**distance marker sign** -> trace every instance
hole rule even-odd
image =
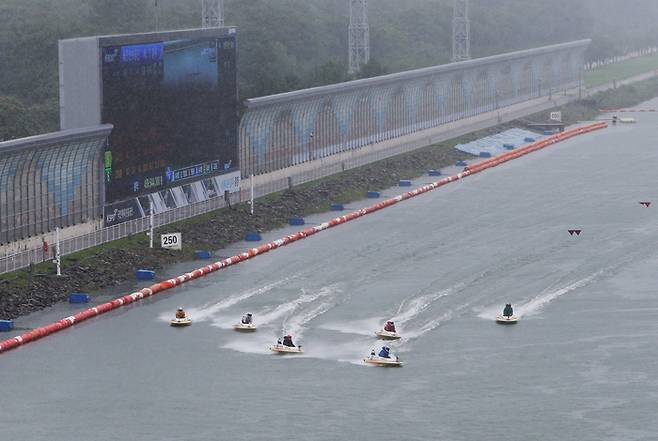
[[[182,237],[181,233],[169,233],[161,235],[161,247],[165,249],[169,249],[182,250]]]

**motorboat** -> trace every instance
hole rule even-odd
[[[191,325],[192,321],[189,317],[186,317],[182,318],[175,318],[171,320],[170,321],[170,325],[173,327],[183,327]]]
[[[399,360],[398,356],[389,358],[381,357],[372,354],[368,357],[362,360],[367,364],[375,366],[388,367],[403,367],[403,362]]]
[[[385,340],[397,340],[401,338],[401,336],[396,332],[390,332],[382,329],[374,333],[376,334],[378,338]]]
[[[235,331],[244,332],[252,332],[257,330],[256,324],[252,323],[246,323],[248,324],[243,323],[239,323],[232,326]]]
[[[514,315],[510,316],[498,315],[496,318],[496,322],[500,324],[514,324],[518,322],[520,318],[520,317]]]
[[[287,346],[280,343],[278,343],[268,348],[272,351],[276,353],[284,354],[291,353],[295,354],[296,353],[302,353],[304,352],[301,346]]]

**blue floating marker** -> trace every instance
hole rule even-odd
[[[524,137],[524,142],[528,143],[532,143],[535,142],[535,138],[531,137],[526,137],[525,139]]]
[[[90,301],[90,297],[88,294],[84,293],[71,293],[69,296],[69,303],[74,304],[78,304],[87,303]]]
[[[400,180],[399,182],[399,186],[402,187],[410,187],[412,184],[411,180]]]
[[[483,158],[491,158],[491,154],[490,152],[482,151],[479,154],[480,157]]]
[[[344,209],[344,208],[343,204],[335,203],[330,205],[332,206],[330,207],[332,211],[343,211]]]
[[[515,149],[515,145],[514,144],[510,144],[506,143],[507,144],[503,144],[503,147],[508,150],[512,150]]]
[[[211,257],[211,252],[207,250],[197,250],[194,252],[195,258],[200,259],[210,259]]]
[[[256,242],[257,241],[261,241],[261,235],[257,232],[248,232],[245,237],[245,240],[248,241],[252,241]]]
[[[467,164],[464,160],[461,160],[457,161],[455,165],[459,167],[463,167],[467,165]]]
[[[299,217],[294,217],[289,219],[288,224],[294,226],[298,226],[305,225],[305,221],[303,218]]]
[[[429,176],[435,176],[433,177],[440,176],[441,176],[441,171],[439,170],[429,170],[428,173]]]
[[[368,191],[367,193],[367,197],[372,199],[379,198],[380,196],[380,192],[374,191]]]
[[[0,332],[6,332],[11,331],[14,327],[14,322],[11,320],[0,320]]]
[[[137,280],[154,280],[155,278],[155,271],[149,270],[140,269],[136,271],[136,276]]]

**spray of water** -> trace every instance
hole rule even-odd
[[[547,290],[533,298],[522,303],[517,304],[514,309],[515,315],[520,316],[530,316],[538,313],[545,306],[560,297],[571,292],[584,287],[588,285],[605,274],[608,270],[601,270],[579,280],[557,289]],[[493,320],[502,310],[500,305],[493,305],[486,308],[479,313],[478,317],[489,320]]]
[[[253,297],[268,293],[280,286],[285,284],[297,276],[291,276],[257,288],[244,291],[233,295],[214,303],[210,303],[198,308],[186,308],[187,313],[195,322],[204,321],[212,319],[219,313],[237,304]],[[160,315],[160,320],[167,321],[171,319],[171,314],[164,313]]]

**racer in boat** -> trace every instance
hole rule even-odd
[[[383,358],[387,358],[387,359],[391,358],[389,353],[390,349],[389,347],[385,346],[383,346],[378,355],[379,357]]]
[[[512,305],[508,303],[509,304],[506,304],[504,309],[503,312],[503,316],[508,318],[512,316],[513,316],[513,310]]]
[[[252,323],[252,314],[250,313],[248,313],[244,315],[241,320],[241,323],[247,325]]]
[[[283,337],[283,342],[281,343],[285,346],[290,347],[295,347],[294,343],[293,342],[292,337],[291,335],[287,335]]]
[[[186,318],[186,314],[183,308],[178,308],[176,312],[175,317],[177,319],[184,319]]]
[[[384,331],[385,331],[393,333],[397,332],[395,327],[394,322],[389,320],[390,321],[387,321],[384,327]]]

